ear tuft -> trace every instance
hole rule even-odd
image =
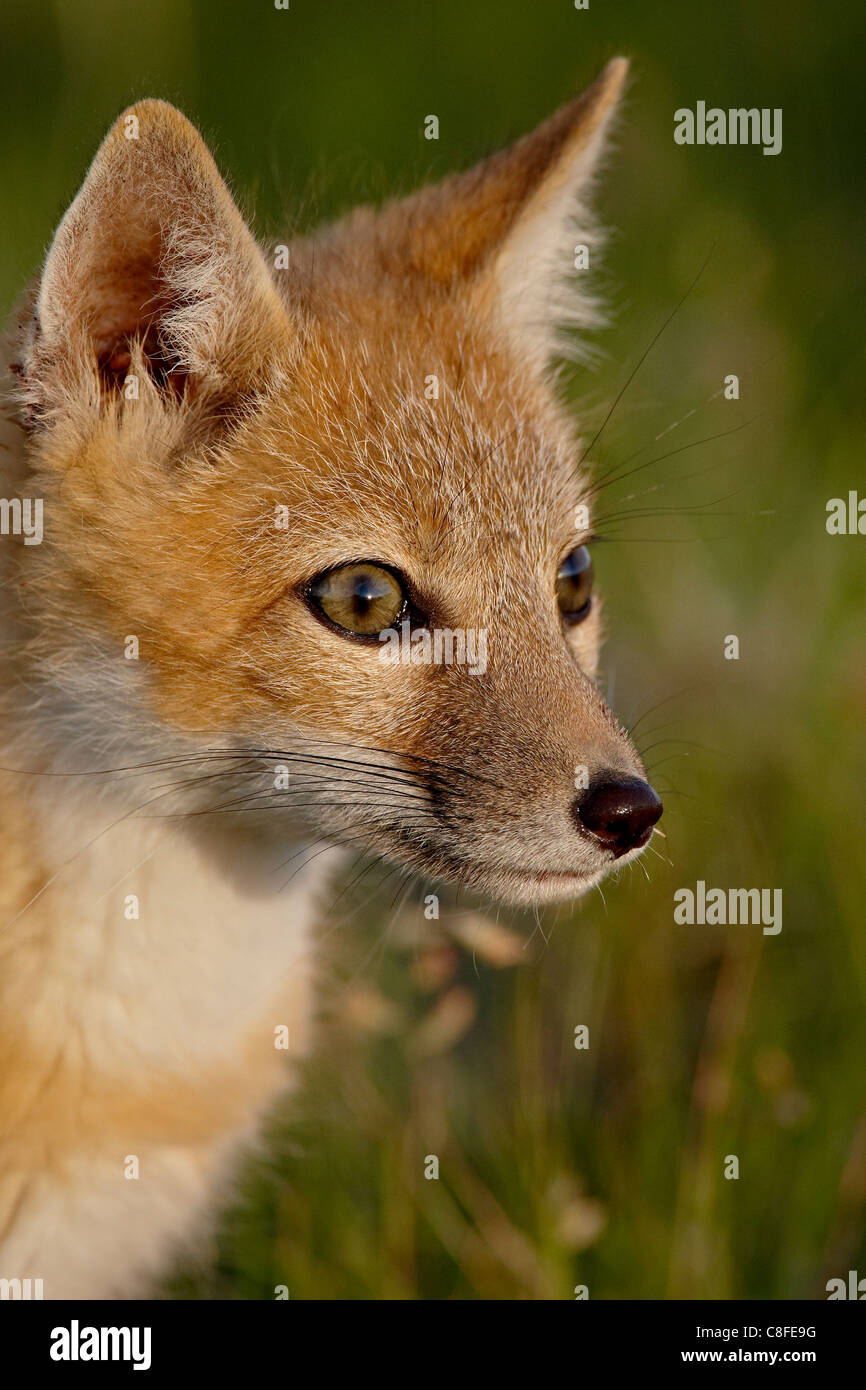
[[[589,287],[603,237],[588,203],[605,154],[628,71],[628,60],[616,57],[582,96],[569,103],[524,141],[527,155],[543,167],[497,252],[480,293],[522,355],[542,369],[556,356],[580,359],[589,356],[584,332],[601,323],[600,304]]]
[[[140,349],[155,384],[181,394],[190,375],[207,388],[244,390],[254,381],[264,356],[288,330],[288,321],[262,256],[198,132],[175,107],[159,100],[144,100],[121,114],[98,150],[81,189],[60,224],[48,253],[36,299],[32,339],[26,373],[50,403],[52,370],[60,375],[83,363],[98,366],[103,389],[123,380],[134,351]]]
[[[398,247],[400,261],[442,289],[472,295],[480,311],[491,317],[519,349],[522,358],[543,367],[562,346],[561,328],[576,325],[583,328],[597,320],[591,295],[567,285],[576,268],[576,246],[586,244],[591,265],[599,237],[586,205],[626,79],[629,63],[622,57],[611,60],[593,85],[525,137],[465,173],[450,178],[384,210],[381,243]],[[579,354],[572,341],[567,348],[572,355]]]

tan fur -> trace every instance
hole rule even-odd
[[[164,102],[140,102],[113,127],[53,242],[38,288],[23,308],[12,351],[19,380],[5,494],[45,497],[46,535],[41,547],[3,540],[4,579],[18,596],[6,619],[0,994],[4,1073],[0,1081],[0,1276],[46,1278],[48,1296],[100,1297],[141,1291],[204,1222],[237,1152],[287,1078],[273,1029],[288,1024],[296,1055],[309,1045],[316,900],[339,855],[308,856],[303,847],[352,838],[410,868],[516,901],[537,902],[581,892],[610,868],[605,855],[579,838],[570,812],[575,764],[639,774],[639,760],[593,683],[600,635],[598,609],[566,637],[552,595],[561,556],[584,539],[573,523],[588,482],[575,474],[576,440],[547,377],[563,320],[590,322],[591,301],[562,293],[578,215],[625,75],[618,59],[592,89],[518,144],[475,169],[376,212],[365,209],[291,247],[289,271],[270,271],[195,130]],[[408,574],[438,625],[489,630],[490,670],[477,681],[457,667],[386,667],[370,647],[339,638],[309,612],[300,589],[315,573],[354,559],[380,559]],[[278,806],[268,762],[242,750],[266,750],[289,758],[295,786]],[[300,851],[299,869],[283,893],[281,865]],[[123,1177],[128,1154],[139,1156],[141,1179]],[[123,659],[128,636],[139,638],[139,661]],[[141,919],[126,920],[124,902],[137,894]],[[138,399],[123,398],[129,372],[139,380]],[[440,379],[439,400],[425,398],[427,377]],[[289,530],[274,527],[275,508],[287,508]],[[139,120],[138,140],[125,138],[130,113]]]

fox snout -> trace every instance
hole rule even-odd
[[[594,680],[578,667],[559,635],[539,623],[533,636],[491,628],[491,665],[484,676],[472,677],[456,668],[418,670],[415,703],[432,711],[409,745],[404,771],[425,786],[428,811],[421,826],[413,805],[406,816],[397,808],[377,847],[388,857],[410,862],[427,875],[463,884],[497,900],[531,904],[579,896],[646,847],[663,812],[662,801],[648,781],[638,753],[603,698]],[[403,731],[392,727],[392,750]]]
[[[572,807],[572,813],[580,831],[590,836],[602,847],[618,858],[632,850],[640,849],[648,843],[654,826],[663,813],[662,801],[649,783],[638,777],[604,774],[596,780],[586,792],[577,798]]]

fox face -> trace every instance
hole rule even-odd
[[[517,144],[469,171],[376,211],[361,209],[268,257],[253,239],[199,135],[178,111],[158,101],[139,102],[113,126],[57,233],[19,331],[16,368],[26,459],[20,487],[45,499],[44,544],[17,552],[27,661],[42,715],[62,730],[58,767],[118,769],[110,794],[141,803],[144,771],[171,767],[175,780],[148,800],[170,815],[229,817],[250,837],[322,839],[370,850],[433,879],[456,881],[517,904],[575,896],[643,849],[662,810],[634,749],[594,684],[602,621],[590,563],[592,487],[575,434],[550,380],[563,326],[591,323],[593,305],[565,285],[577,241],[590,243],[591,225],[581,210],[625,76],[625,63],[616,59],[591,89]]]

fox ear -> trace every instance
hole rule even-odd
[[[418,194],[414,210],[408,202],[410,229],[408,254],[415,267],[442,285],[454,285],[458,292],[470,290],[481,309],[495,317],[523,355],[543,367],[557,350],[579,356],[580,346],[562,340],[561,329],[591,326],[598,318],[591,298],[568,284],[569,273],[582,268],[581,244],[590,252],[598,237],[585,204],[626,78],[629,63],[623,58],[612,59],[589,90],[567,104],[533,132],[481,164]]]
[[[243,391],[253,385],[268,353],[290,327],[263,258],[199,134],[180,112],[165,102],[146,100],[128,109],[114,124],[96,155],[82,187],[59,226],[47,256],[37,297],[23,376],[37,414],[52,407],[52,381],[61,391],[74,389],[75,371],[98,369],[104,386],[122,382],[133,353],[143,352],[144,365],[157,385],[183,391],[190,376],[209,398],[216,391]]]

